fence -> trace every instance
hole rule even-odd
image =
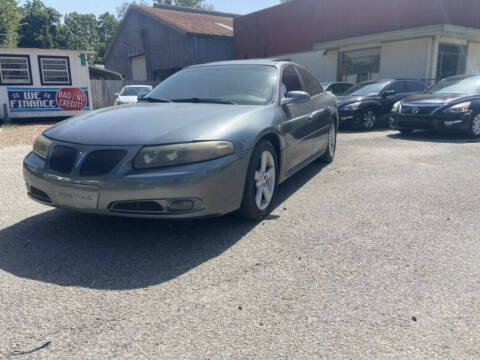
[[[150,85],[155,86],[159,83],[155,81],[141,81],[119,80],[91,80],[91,89],[92,95],[93,109],[98,109],[110,106],[113,106],[115,99],[115,94],[120,92],[123,87],[127,85]]]

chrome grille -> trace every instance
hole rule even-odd
[[[402,104],[401,107],[400,112],[402,115],[419,116],[424,116],[432,114],[435,110],[439,108],[439,104],[424,104],[420,105],[412,104]]]

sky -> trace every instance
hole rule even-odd
[[[116,8],[125,0],[83,0],[79,1],[67,0],[42,0],[43,3],[56,9],[63,14],[75,11],[81,13],[93,13],[98,15],[107,11],[116,15]],[[252,12],[268,7],[279,4],[280,0],[207,0],[207,3],[214,5],[215,10],[219,11],[242,14],[246,14]],[[25,1],[25,0],[19,1],[22,5]]]

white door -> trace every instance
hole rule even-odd
[[[145,55],[141,55],[139,56],[135,56],[131,58],[131,60],[132,80],[138,80],[143,81],[147,80],[147,73],[146,60]]]

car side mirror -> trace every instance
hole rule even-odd
[[[119,97],[120,94],[119,93],[115,93],[114,95],[115,97]]]
[[[281,100],[281,106],[296,103],[306,102],[306,101],[310,100],[310,96],[307,92],[301,91],[291,91],[287,93],[286,97]]]
[[[384,92],[384,96],[386,97],[388,96],[392,96],[396,94],[397,93],[396,90],[388,90]]]
[[[148,93],[141,93],[143,94],[139,94],[137,97],[138,102],[139,101],[144,99],[147,94]]]

